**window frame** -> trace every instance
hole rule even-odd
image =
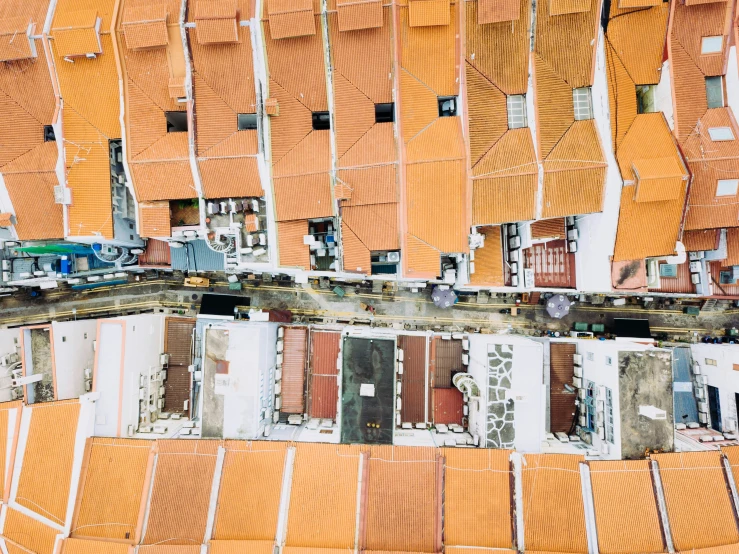
[[[516,129],[529,127],[528,126],[526,99],[526,95],[508,95],[506,98],[507,117],[508,129]],[[521,113],[516,113],[519,109]]]
[[[720,127],[710,127],[708,130],[709,136],[712,142],[719,142],[732,141],[736,138],[731,127],[725,126]],[[721,138],[719,133],[725,133],[727,131],[731,138]],[[717,138],[713,135],[719,135],[719,138]]]
[[[725,107],[726,103],[726,100],[724,92],[724,85],[723,76],[705,76],[705,82],[706,96],[707,104],[709,109],[713,109]],[[718,82],[718,90],[721,96],[721,100],[720,104],[716,104],[712,105],[709,101],[709,83],[713,84]]]
[[[719,198],[724,197],[729,197],[736,196],[739,191],[739,179],[719,179],[716,186],[715,197]],[[732,184],[728,186],[733,186],[733,192],[727,192],[719,193],[723,183],[725,187],[728,182]]]
[[[573,106],[575,121],[582,121],[594,119],[594,111],[592,101],[592,87],[580,87],[573,89]],[[587,108],[587,117],[583,117],[582,110]],[[581,99],[584,95],[585,100]]]
[[[724,43],[724,39],[723,35],[712,35],[702,37],[701,42],[701,55],[712,55],[721,54],[723,51]],[[717,50],[704,51],[708,39],[709,43],[714,42],[717,38],[719,41],[719,45]]]

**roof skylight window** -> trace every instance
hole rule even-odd
[[[527,117],[525,95],[511,95],[507,97],[507,104],[508,126],[509,129],[515,129],[527,127]]]
[[[579,88],[573,89],[573,97],[574,113],[576,121],[593,119],[592,97],[591,88],[589,87]]]

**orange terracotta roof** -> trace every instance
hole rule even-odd
[[[398,201],[397,182],[397,168],[395,164],[375,165],[351,169],[342,169],[337,172],[337,189],[341,186],[341,195],[336,193],[337,198],[343,198],[342,206],[355,206],[390,203]]]
[[[11,227],[13,224],[14,215],[12,213],[8,212],[2,212],[4,213],[0,213],[0,227]]]
[[[661,158],[637,159],[632,162],[632,168],[636,178],[636,189],[634,200],[638,202],[648,202],[672,200],[682,195],[688,180],[688,175],[680,159],[674,155]]]
[[[92,438],[87,441],[86,450],[87,467],[80,479],[80,486],[71,531],[73,537],[112,539],[133,542],[144,496],[147,471],[151,471],[153,462],[152,441],[100,438]]]
[[[347,206],[342,208],[342,221],[370,251],[386,250],[395,250],[399,248],[398,224],[397,225],[398,209],[397,203],[389,203],[387,204],[377,204],[354,206]]]
[[[382,27],[383,23],[383,15],[382,2],[379,0],[337,0],[338,18],[339,31],[349,31],[373,28]]]
[[[541,550],[555,552],[584,553],[588,551],[585,527],[585,518],[579,464],[585,460],[582,456],[559,454],[526,454],[523,469],[523,499],[525,543],[528,550]]]
[[[512,519],[510,456],[511,451],[498,449],[467,449],[445,448],[441,451],[445,459],[445,504],[446,510],[444,524],[445,545],[473,546],[492,548],[512,548]]]
[[[501,2],[493,0],[478,0],[478,14],[477,21],[478,25],[496,23],[506,21],[514,21],[520,18],[519,7],[520,2],[517,0],[506,0]]]
[[[485,244],[483,248],[479,248],[474,251],[474,265],[475,271],[470,276],[470,284],[478,286],[505,286],[503,266],[503,253],[501,239],[501,229],[498,225],[494,227],[487,227],[478,229],[478,231],[485,236]]]
[[[705,77],[681,45],[673,37],[670,41],[670,59],[673,76],[674,87],[673,91],[674,99],[674,131],[681,144],[690,136],[698,121],[708,108],[705,89]]]
[[[541,57],[551,68],[553,72],[568,84],[570,88],[586,87],[592,85],[601,6],[600,0],[551,0],[537,4],[536,31],[534,51],[537,57]],[[545,102],[551,102],[551,99],[537,90],[537,95]],[[568,37],[568,48],[561,48],[563,36]],[[565,18],[558,14],[568,14]]]
[[[739,265],[739,227],[735,227],[733,228],[727,229],[727,258],[724,263],[727,266]]]
[[[34,33],[35,25],[30,17],[22,16],[0,19],[0,61],[11,61],[37,57],[36,44],[31,37]]]
[[[209,542],[209,554],[242,554],[246,551],[252,554],[272,554],[274,551],[274,540],[266,541],[257,541],[251,540],[247,541],[235,540],[214,540]]]
[[[109,541],[99,541],[84,539],[67,538],[62,541],[61,554],[132,554],[133,550],[132,546],[126,544],[107,542]]]
[[[180,545],[162,544],[160,545],[143,545],[138,548],[137,553],[142,554],[201,554],[202,550],[200,545]]]
[[[615,17],[613,8],[607,30],[607,43],[624,67],[633,82],[638,85],[657,84],[660,80],[667,33],[667,22],[669,14],[669,4],[647,0],[627,0],[626,3],[639,3],[639,6],[628,6],[621,2],[619,8],[654,6],[646,9],[620,13]]]
[[[607,38],[605,42],[606,64],[606,72],[608,81],[610,114],[611,118],[611,132],[614,151],[617,152],[623,140],[637,115],[638,111],[635,83],[629,75],[621,59],[615,52]]]
[[[410,27],[425,27],[445,25],[450,25],[450,19],[449,0],[409,0],[408,5],[408,19]]]
[[[0,128],[0,168],[36,147],[43,145],[43,123],[39,121],[24,109],[24,107],[13,98],[0,91],[0,121],[7,124]]]
[[[653,487],[649,461],[601,461],[589,462],[598,537],[598,549],[603,554],[625,554],[633,552],[661,552],[665,551],[656,499]],[[624,533],[624,529],[629,529],[629,533]]]
[[[658,454],[651,457],[658,462],[674,546],[679,551],[739,543],[739,535],[724,476],[720,451],[686,452],[678,454]]]
[[[274,541],[277,525],[280,495],[287,444],[276,442],[252,442],[226,441],[227,450],[223,469],[214,529],[213,539],[226,540]]]
[[[64,238],[64,231],[62,205],[55,202],[54,189],[58,184],[55,168],[58,152],[56,142],[45,142],[4,166],[2,170],[5,186],[11,200],[16,217],[15,230],[20,240],[34,240]],[[38,217],[41,212],[45,217]]]
[[[508,131],[507,108],[506,95],[468,62],[466,64],[468,112],[470,135],[470,149],[473,168],[479,161],[501,138]]]
[[[143,543],[149,545],[197,545],[204,540],[213,478],[220,441],[212,440],[158,440],[157,444],[159,451],[146,531]]]
[[[102,53],[102,47],[100,33],[100,27],[102,20],[95,9],[84,9],[76,11],[57,11],[52,27],[50,36],[54,42],[55,49],[61,57],[75,57]]]
[[[728,52],[726,45],[728,37],[730,17],[733,7],[731,2],[715,2],[696,5],[691,5],[679,3],[673,6],[672,39],[681,45],[687,54],[703,75],[722,75],[724,71],[726,56]],[[705,55],[701,53],[702,39],[707,36],[724,36],[724,50],[721,54]]]
[[[139,221],[140,229],[139,233],[142,238],[157,237],[169,237],[171,234],[170,209],[168,201],[160,201],[156,202],[141,202],[139,205]]]
[[[368,463],[369,471],[367,490],[366,521],[364,548],[371,550],[426,552],[437,552],[440,548],[441,531],[440,524],[440,488],[438,454],[436,450],[420,447],[403,447],[381,446],[372,447]],[[394,510],[388,510],[387,506],[394,506]]]
[[[237,8],[235,0],[198,0],[195,5],[195,18],[197,42],[202,45],[218,44],[239,42],[240,38],[239,22],[237,20]]]
[[[148,48],[166,46],[169,41],[167,26],[167,4],[151,4],[143,6],[131,7],[124,10],[122,25],[127,48],[132,49]]]
[[[333,216],[333,210],[331,196],[330,176],[326,173],[318,173],[310,175],[293,177],[275,178],[273,182],[276,206],[276,217],[278,221],[285,221],[299,219],[310,219]]]
[[[357,490],[360,450],[358,446],[337,446],[329,449],[320,444],[298,443],[296,447],[296,454],[293,472],[291,494],[286,543],[288,547],[292,546],[333,548],[346,550],[354,548],[356,526]]]
[[[736,226],[739,219],[739,204],[736,196],[716,196],[717,180],[739,178],[739,126],[729,108],[708,109],[694,127],[693,132],[683,145],[683,151],[687,162],[693,176],[691,187],[686,224],[686,230]],[[712,141],[709,130],[717,127],[729,127],[735,139],[727,141]]]
[[[31,418],[15,500],[18,504],[43,516],[61,525],[65,522],[67,510],[75,443],[80,407],[76,400],[50,403],[36,404],[31,409]],[[39,475],[44,475],[45,479],[39,479]]]
[[[277,232],[279,256],[279,266],[287,266],[300,267],[304,269],[310,269],[310,252],[309,248],[303,241],[303,237],[308,234],[309,229],[307,220],[296,220],[294,221],[285,221],[277,223]]]
[[[685,231],[682,236],[681,240],[688,252],[694,251],[711,250],[717,249],[719,242],[720,233],[718,229],[709,229],[705,230]]]
[[[371,270],[371,254],[370,250],[347,224],[342,220],[342,232],[341,236],[343,259],[343,266],[345,271],[365,273]]]
[[[9,438],[15,438],[18,434],[16,430],[15,423],[19,419],[11,420],[10,412],[13,411],[14,418],[20,418],[23,405],[21,401],[8,402],[0,403],[0,490],[5,491],[6,486],[10,485],[10,482],[13,470],[9,463],[10,458],[8,449],[9,444]]]
[[[40,522],[35,519],[20,512],[8,506],[3,531],[3,537],[8,541],[12,541],[13,545],[19,547],[17,552],[32,552],[35,554],[53,554],[57,534],[61,532]]]
[[[267,11],[270,25],[269,27],[271,39],[280,39],[312,35],[316,35],[316,21],[313,15],[313,0],[269,0]]]
[[[541,220],[530,223],[530,230],[532,239],[559,239],[565,237],[565,220],[560,218],[555,219]]]
[[[509,130],[485,155],[473,169],[472,221],[474,225],[510,222],[534,219],[536,211],[536,200],[538,185],[538,166],[531,133],[528,128]]]
[[[537,132],[537,138],[539,145],[539,159],[545,159],[574,122],[574,108],[572,98],[572,88],[565,80],[561,78],[547,62],[538,55],[534,54],[534,72],[536,96]]]

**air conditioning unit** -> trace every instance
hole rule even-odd
[[[510,250],[508,254],[509,262],[518,262],[519,260],[519,250]]]
[[[701,400],[704,398],[704,390],[702,386],[698,386],[700,387],[696,387],[694,392],[695,394],[696,399]]]
[[[283,354],[281,353],[277,353],[276,358],[276,364],[281,366],[283,362]]]
[[[693,374],[696,375],[700,375],[701,373],[701,369],[699,364],[694,364],[693,367]]]
[[[575,387],[576,388],[580,389],[582,386],[582,379],[579,377],[575,376],[574,378],[573,376],[573,384]]]
[[[701,412],[708,413],[709,409],[708,403],[704,401],[700,401],[702,402],[698,402],[698,410]]]
[[[139,391],[139,399],[141,400],[145,399],[146,395],[146,391],[145,388],[140,388]]]
[[[578,396],[581,400],[585,400],[587,393],[586,389],[584,389],[580,388],[579,390],[578,388]]]
[[[583,360],[583,356],[580,354],[573,354],[573,363],[578,366],[582,366]]]
[[[274,394],[281,394],[281,382],[277,382],[275,383]]]
[[[400,261],[400,253],[396,251],[392,252],[388,252],[387,255],[387,261],[390,262],[396,263]]]
[[[577,229],[573,228],[567,231],[567,239],[576,241],[579,237],[579,233]]]
[[[400,398],[396,398],[396,410],[399,411],[401,410],[402,406],[402,402]]]
[[[691,273],[699,273],[701,270],[701,263],[698,261],[691,261],[689,264],[689,269]]]
[[[707,424],[708,422],[708,414],[704,412],[700,412],[698,415],[699,422],[703,424]]]
[[[579,416],[579,424],[581,427],[585,427],[587,424],[587,417],[583,415]]]
[[[568,251],[571,253],[576,253],[577,251],[577,242],[575,241],[569,241],[568,244]]]
[[[159,396],[162,397],[165,395],[166,389],[164,386],[160,386],[159,389]]]
[[[134,435],[135,429],[133,424],[129,424],[127,428],[127,434],[130,438],[131,437]]]
[[[275,397],[274,406],[274,408],[277,410],[281,409],[282,401],[280,394]]]
[[[705,251],[697,251],[695,252],[689,252],[689,260],[692,261],[697,261],[705,258]]]
[[[397,381],[396,384],[396,395],[401,395],[402,389],[402,385],[401,381]]]
[[[85,391],[87,392],[91,392],[92,388],[92,381],[90,380],[85,380],[84,383]]]
[[[157,406],[160,410],[164,408],[164,404],[165,402],[163,398],[160,398],[157,403]]]
[[[574,366],[574,373],[575,377],[582,378],[583,374],[583,371],[581,366]]]
[[[512,249],[516,249],[520,248],[521,244],[521,240],[519,236],[513,236],[511,237],[510,237],[508,242],[509,244],[509,248]]]
[[[162,381],[165,381],[167,378],[167,371],[168,370],[164,369],[159,372],[159,376]]]
[[[511,278],[511,286],[513,287],[517,287],[518,285],[518,276],[516,275],[512,275]]]
[[[284,348],[284,341],[282,340],[278,340],[277,343],[276,350],[278,353],[282,353]]]
[[[515,275],[516,274],[518,273],[518,263],[516,262],[512,262],[510,265],[510,269],[511,273]]]
[[[164,366],[164,365],[168,365],[169,359],[170,358],[169,354],[165,353],[164,353],[160,355],[160,364]]]
[[[696,285],[701,283],[701,278],[699,273],[691,273],[691,280],[692,284],[696,284]]]
[[[402,349],[398,349],[397,352],[397,360],[401,362],[404,360],[404,352]]]
[[[397,373],[400,375],[404,374],[403,373],[403,362],[398,362],[398,368]]]
[[[465,353],[463,353],[462,358],[462,364],[466,366],[469,365],[469,354]]]

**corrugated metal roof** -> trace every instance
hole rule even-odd
[[[676,550],[687,550],[739,543],[739,534],[736,520],[730,499],[720,452],[712,451],[709,452],[684,452],[677,455],[659,454],[651,456],[658,462],[673,542]]]
[[[689,263],[677,264],[677,277],[660,277],[660,284],[659,288],[651,288],[648,290],[671,293],[694,293],[695,289],[695,285],[692,284],[689,268]],[[666,262],[659,262],[658,265],[661,265]]]
[[[663,537],[649,461],[643,460],[633,461],[590,461],[590,471],[597,528],[599,552],[603,554],[624,554],[634,552],[665,552],[666,545]]]
[[[148,239],[144,253],[139,255],[138,258],[139,265],[144,267],[153,266],[170,267],[171,261],[170,247],[167,242],[154,239]]]
[[[337,364],[340,348],[340,340],[341,334],[337,332],[312,332],[310,336],[311,350],[309,392],[309,413],[310,417],[335,419],[337,413],[338,391],[338,373]]]
[[[227,451],[225,456],[214,527],[214,540],[230,540],[269,541],[269,548],[266,552],[272,552],[276,533],[287,443],[271,441],[262,442],[226,441],[225,447]],[[222,551],[235,553],[239,549]]]
[[[568,253],[565,239],[543,243],[535,244],[530,248],[523,250],[525,267],[534,269],[534,281],[536,286],[547,287],[576,288],[576,269],[574,253]]]
[[[113,539],[133,542],[140,510],[148,464],[154,460],[150,455],[153,445],[152,441],[100,438],[92,438],[87,441],[86,452],[89,461],[85,473],[81,476],[80,487],[70,535],[74,537]]]
[[[553,552],[584,553],[588,552],[585,524],[585,516],[579,464],[585,460],[583,456],[560,454],[526,454],[523,469],[523,509],[525,541],[527,551],[546,551]]]
[[[284,339],[281,390],[282,398],[281,412],[296,414],[303,414],[305,409],[305,376],[307,357],[307,328],[301,327],[284,327]]]
[[[446,546],[469,546],[491,548],[511,548],[513,544],[513,505],[511,493],[512,489],[513,475],[510,469],[510,450],[498,449],[468,449],[444,448],[441,453],[445,458],[444,498],[445,502],[444,535]]]
[[[290,507],[288,517],[286,545],[291,548],[295,546],[321,548],[354,549],[356,523],[358,474],[359,468],[360,446],[335,445],[328,448],[324,445],[300,443],[296,445],[295,461],[293,470]]]
[[[197,239],[193,241],[188,241],[186,246],[179,248],[171,248],[171,265],[173,270],[184,271],[223,271],[225,267],[225,255],[214,251],[209,248],[204,240]]]
[[[438,388],[452,388],[452,374],[462,370],[462,341],[453,339],[444,339],[440,337],[435,337],[435,356],[433,374],[433,387]]]
[[[426,421],[426,392],[427,388],[426,337],[420,336],[410,336],[400,335],[398,339],[398,348],[403,350],[403,374],[400,378],[402,383],[401,394],[401,418],[403,422],[421,423]]]
[[[463,421],[463,393],[455,388],[434,388],[431,390],[433,409],[433,420],[434,424],[455,424],[462,425]]]
[[[190,365],[192,361],[191,353],[192,333],[195,326],[195,321],[191,319],[180,318],[176,317],[167,317],[165,321],[165,333],[164,352],[169,353],[169,365]]]
[[[541,220],[533,222],[530,227],[531,235],[532,239],[558,239],[565,238],[565,221],[562,217],[553,219]]]
[[[696,251],[713,250],[718,248],[720,233],[719,229],[709,229],[707,230],[703,230],[685,231],[682,236],[681,240],[688,252]],[[731,266],[736,264],[727,264]],[[729,242],[727,239],[727,247]],[[739,260],[736,261],[739,265]]]
[[[575,404],[576,394],[565,391],[564,384],[572,385],[574,374],[574,365],[573,356],[576,352],[576,345],[572,343],[554,343],[550,344],[550,393],[549,398],[550,420],[550,433],[562,432],[568,433],[571,428],[576,410]]]

